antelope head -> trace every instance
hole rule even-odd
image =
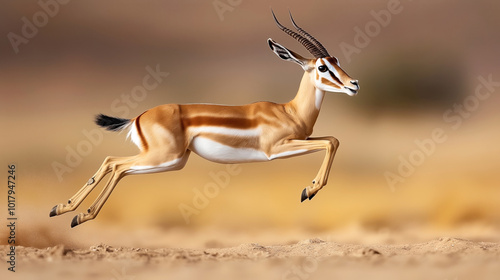
[[[335,57],[330,55],[320,42],[311,35],[297,25],[290,12],[290,17],[292,24],[297,31],[296,32],[282,25],[277,19],[273,11],[272,13],[273,17],[278,27],[287,34],[302,44],[314,57],[313,59],[305,58],[298,54],[277,43],[269,37],[268,43],[273,52],[279,57],[284,60],[293,62],[298,64],[308,73],[316,88],[323,91],[330,92],[336,92],[345,93],[351,96],[356,95],[359,89],[358,81],[350,77],[340,66],[339,60]]]

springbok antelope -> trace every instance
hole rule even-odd
[[[142,174],[178,170],[185,166],[191,151],[208,160],[220,163],[237,163],[267,161],[301,155],[324,150],[326,154],[318,173],[310,185],[301,192],[301,202],[307,199],[312,199],[321,188],[326,184],[334,156],[339,146],[339,141],[333,137],[310,137],[321,107],[325,92],[341,92],[352,96],[356,95],[359,89],[358,81],[351,78],[340,66],[337,58],[330,56],[322,44],[296,24],[290,13],[290,19],[296,32],[280,24],[273,12],[274,20],[280,29],[303,45],[315,58],[307,59],[277,43],[273,39],[268,39],[269,47],[279,58],[296,63],[305,70],[296,97],[288,103],[280,104],[269,102],[259,102],[241,106],[228,106],[204,104],[166,104],[148,110],[133,119],[116,118],[100,114],[96,118],[97,125],[112,131],[128,130],[128,135],[140,150],[140,154],[129,157],[107,157],[93,177],[65,204],[56,205],[50,212],[51,217],[75,210],[106,174],[111,173],[109,181],[86,213],[81,213],[72,219],[71,228],[95,218],[120,179],[129,174]]]

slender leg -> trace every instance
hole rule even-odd
[[[79,191],[69,199],[67,204],[61,204],[54,206],[50,212],[50,217],[51,217],[75,210],[102,179],[106,175],[111,171],[110,167],[118,158],[111,157],[107,157],[104,161],[99,169]]]
[[[313,182],[313,185],[305,188],[302,192],[301,197],[301,202],[308,198],[312,199],[316,194],[327,182],[329,173],[336,151],[339,146],[339,141],[333,137],[317,137],[315,138],[309,138],[306,140],[290,140],[278,146],[273,149],[273,154],[280,156],[279,155],[284,155],[284,157],[299,155],[325,150],[326,152],[323,162]]]
[[[309,138],[309,140],[321,140],[328,141],[330,144],[325,145],[326,153],[323,162],[317,175],[313,181],[313,186],[309,187],[310,188],[305,188],[302,194],[301,201],[303,201],[307,198],[312,199],[316,194],[320,190],[326,185],[328,180],[330,171],[333,161],[335,155],[340,143],[336,138],[330,136],[326,137],[321,137]]]
[[[112,175],[104,189],[101,192],[98,197],[92,205],[88,208],[87,213],[81,213],[74,217],[71,223],[71,227],[74,227],[84,222],[95,218],[106,201],[109,197],[114,188],[122,177],[123,179],[124,173],[116,170],[112,170]]]
[[[129,174],[143,174],[167,171],[178,170],[183,168],[189,156],[189,151],[186,151],[185,154],[177,158],[172,158],[161,164],[152,165],[146,156],[142,157],[139,156],[135,158],[127,159],[120,161],[117,160],[113,165],[110,178],[108,182],[94,202],[88,209],[86,213],[81,213],[74,217],[70,227],[74,227],[82,223],[95,218],[98,214],[114,189],[117,183],[125,176]]]

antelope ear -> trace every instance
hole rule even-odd
[[[270,38],[269,37],[268,42],[268,43],[272,51],[279,57],[284,60],[294,62],[298,64],[305,69],[307,68],[307,59],[290,50],[279,44]]]

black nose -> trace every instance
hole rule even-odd
[[[359,80],[352,80],[350,81],[351,83],[352,84],[356,86],[359,86],[358,81]]]

